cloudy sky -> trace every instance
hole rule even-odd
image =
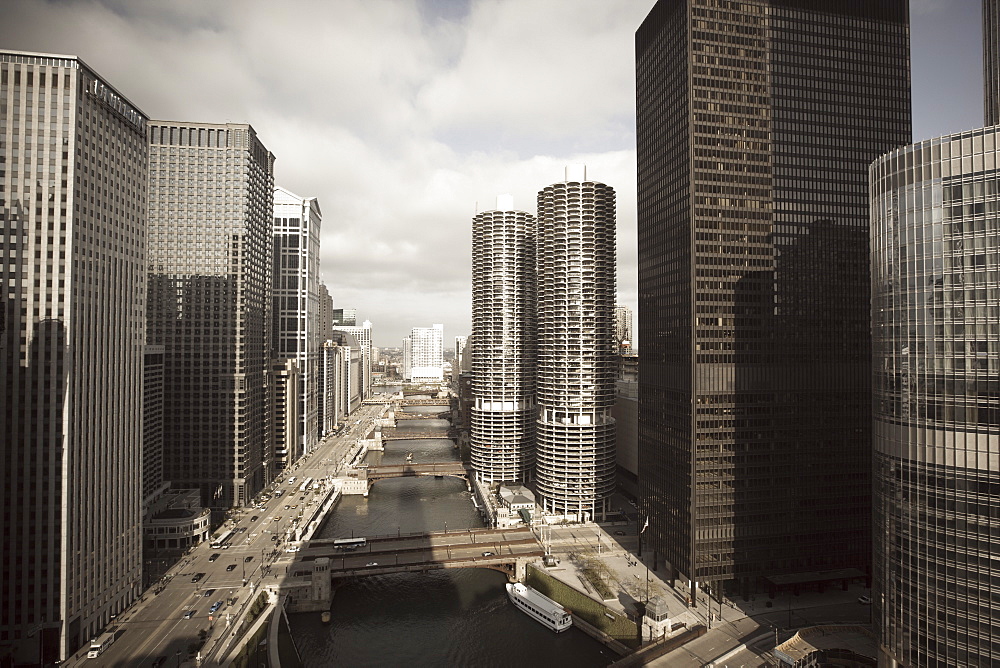
[[[321,274],[338,307],[355,308],[374,323],[375,345],[398,346],[411,327],[444,322],[446,341],[470,331],[470,224],[475,211],[493,208],[497,193],[512,193],[517,207],[532,211],[537,190],[562,178],[565,164],[586,163],[589,177],[614,186],[618,194],[618,300],[636,309],[635,154],[633,34],[655,0],[161,0],[3,0],[0,47],[78,55],[154,119],[251,123],[276,158],[276,182],[302,196],[318,196],[323,213]],[[982,125],[980,0],[912,0],[912,55],[916,140]]]

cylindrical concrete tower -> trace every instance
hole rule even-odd
[[[615,484],[615,423],[610,414],[615,399],[614,312],[616,291],[615,192],[610,186],[586,180],[585,168],[567,168],[566,181],[549,186],[538,193],[537,271],[538,291],[538,366],[536,376],[538,405],[536,483],[541,505],[549,513],[592,518],[605,515]]]
[[[534,466],[534,424],[537,414],[535,400],[535,220],[529,213],[514,210],[510,196],[499,196],[496,210],[479,213],[473,220],[473,344],[472,361],[474,404],[471,414],[471,459],[477,478],[483,482],[526,482],[531,479]]]

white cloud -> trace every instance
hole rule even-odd
[[[395,346],[411,327],[445,322],[447,337],[469,333],[471,219],[477,209],[492,208],[497,193],[511,192],[518,206],[534,212],[536,191],[562,178],[564,164],[586,162],[591,176],[617,188],[619,208],[619,293],[635,307],[635,196],[633,34],[652,0],[608,3],[595,0],[481,0],[470,2],[465,12],[444,11],[416,0],[317,0],[277,3],[262,0],[161,3],[87,0],[57,3],[15,0],[6,2],[0,41],[7,48],[78,55],[153,118],[221,122],[250,122],[276,158],[276,182],[298,194],[318,197],[323,211],[322,274],[336,300],[374,322],[376,344]]]

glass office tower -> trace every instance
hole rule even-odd
[[[872,165],[872,299],[875,496],[875,617],[881,636],[881,666],[1000,666],[1000,335],[1000,192],[998,188],[1000,131],[993,127],[921,142],[886,155]]]
[[[643,541],[670,575],[746,593],[802,585],[821,586],[830,571],[842,569],[845,577],[864,577],[870,570],[871,467],[868,278],[868,167],[878,156],[910,141],[908,2],[835,2],[827,0],[659,0],[636,33],[640,367],[639,376],[639,456],[642,514],[650,517]]]

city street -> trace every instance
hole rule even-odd
[[[101,665],[128,667],[152,666],[161,656],[163,668],[189,665],[190,649],[198,644],[200,632],[205,631],[207,639],[201,653],[212,652],[226,629],[255,596],[260,581],[273,573],[283,576],[285,567],[296,555],[285,552],[288,538],[297,524],[299,515],[310,517],[314,500],[323,490],[300,492],[302,481],[312,478],[324,485],[342,469],[349,454],[384,409],[383,405],[363,405],[350,416],[348,426],[338,435],[325,439],[315,450],[280,475],[263,493],[272,498],[237,510],[212,535],[231,529],[236,531],[227,547],[212,548],[209,541],[192,548],[161,580],[144,593],[143,598],[123,614],[116,627],[117,639],[101,656]],[[87,665],[86,647],[62,665]],[[217,611],[210,614],[210,607],[220,601]],[[281,489],[281,497],[272,496]]]

